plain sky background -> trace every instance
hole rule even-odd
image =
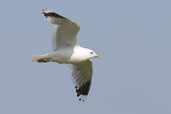
[[[171,114],[171,0],[83,0],[21,0],[0,0],[0,7],[0,81],[0,114]],[[81,46],[91,48],[98,54],[102,56],[102,59],[93,59],[94,67],[93,81],[89,95],[84,104],[77,99],[74,86],[71,80],[71,70],[65,65],[61,65],[54,63],[39,64],[30,62],[30,56],[52,52],[52,44],[51,40],[53,29],[53,25],[48,22],[42,14],[44,7],[52,10],[76,22],[80,25],[81,29],[78,36],[78,40]]]

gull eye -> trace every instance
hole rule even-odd
[[[93,52],[89,52],[92,54],[93,54]]]

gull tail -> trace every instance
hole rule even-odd
[[[32,63],[33,62],[49,62],[48,57],[47,59],[47,54],[43,55],[33,56],[30,57]]]

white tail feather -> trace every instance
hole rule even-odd
[[[30,57],[32,63],[33,62],[37,62],[39,60],[43,59],[47,59],[47,54],[43,55],[33,56]]]

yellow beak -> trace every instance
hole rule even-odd
[[[99,56],[97,55],[97,56],[94,57],[101,58],[101,56]]]

